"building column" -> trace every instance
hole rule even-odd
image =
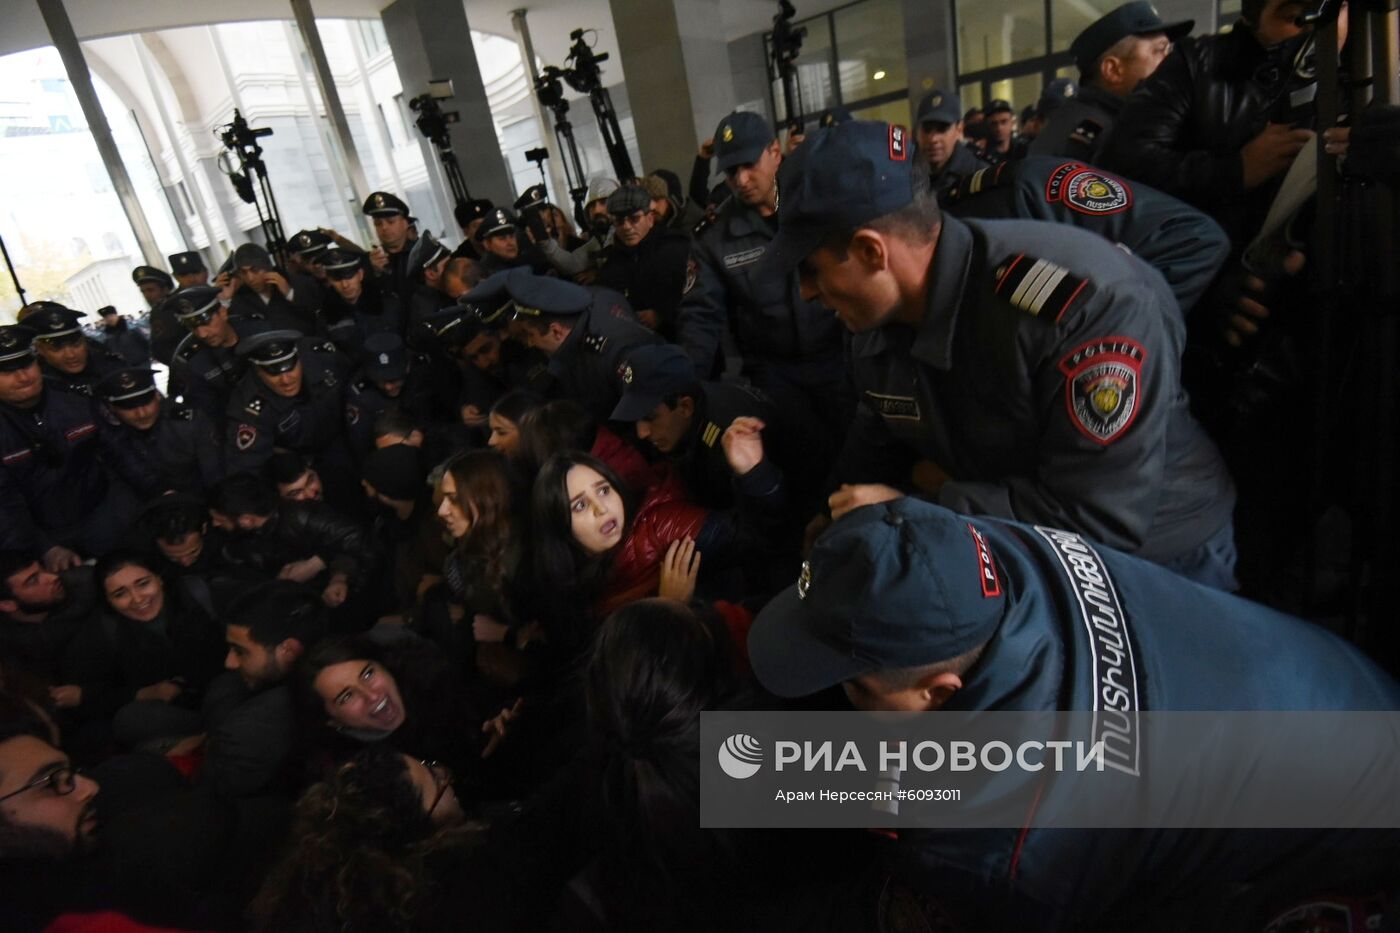
[[[88,65],[62,0],[38,0],[38,5],[54,44],[60,55],[69,79],[116,193],[147,264],[163,266],[163,256],[150,227],[97,96]]]
[[[460,164],[466,184],[473,198],[487,198],[498,204],[511,204],[515,197],[491,114],[470,34],[470,30],[462,0],[396,0],[380,12],[406,100],[427,92],[429,81],[452,80],[454,99],[442,102],[444,111],[459,113],[460,121],[449,126],[452,148]],[[453,204],[450,192],[432,169],[441,158],[429,140],[419,138],[424,158],[429,167],[428,176],[441,202],[443,218],[453,218]]]
[[[720,120],[736,106],[728,44],[723,34],[719,0],[609,0],[642,163],[639,172],[667,168],[686,180],[700,141],[708,138]]]
[[[526,9],[512,10],[511,18],[530,90],[531,108],[540,129],[540,137],[549,154],[548,174],[554,188],[555,203],[569,204],[570,194],[565,166],[554,124],[552,112],[543,107],[534,89],[539,78],[532,38],[529,28]],[[583,178],[578,180],[579,184],[586,187],[589,179]]]

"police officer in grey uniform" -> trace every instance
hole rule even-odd
[[[210,286],[201,286],[184,290],[169,298],[163,308],[188,332],[177,348],[171,363],[169,394],[173,397],[182,396],[187,403],[202,411],[218,424],[222,420],[229,395],[244,373],[246,362],[235,353],[239,342],[261,331],[273,329],[265,316],[258,312],[234,313],[220,299],[220,289]]]
[[[832,495],[833,512],[887,499],[913,480],[924,493],[956,511],[994,515],[1075,530],[1216,587],[1233,588],[1233,486],[1215,447],[1192,417],[1178,376],[1185,327],[1163,278],[1146,264],[1084,230],[1026,221],[963,221],[941,215],[933,198],[913,188],[916,173],[903,127],[861,120],[818,133],[799,149],[782,174],[783,203],[774,260],[781,270],[802,262],[804,290],[828,304],[853,332],[852,375],[862,406],[836,471],[839,481],[858,484]],[[852,241],[843,253],[828,240],[849,234]]]
[[[43,555],[45,566],[56,571],[76,565],[81,557],[103,554],[117,546],[137,509],[138,499],[148,482],[137,459],[99,414],[93,399],[46,384],[32,346],[35,332],[24,325],[0,326],[0,516],[0,547],[22,549]]]
[[[527,336],[528,345],[548,356],[548,373],[554,379],[553,396],[575,400],[600,423],[608,420],[622,394],[627,357],[634,348],[662,343],[661,338],[638,322],[624,298],[616,293],[601,289],[592,290],[553,278],[534,275],[528,268],[519,268],[493,276],[464,297],[467,302],[489,308],[497,306],[501,292],[507,294],[513,303],[513,314]]]
[[[1069,47],[1081,74],[1078,94],[1056,109],[1029,148],[1030,155],[1061,156],[1094,163],[1104,140],[1122,106],[1139,82],[1150,75],[1170,51],[1172,42],[1190,33],[1195,21],[1164,22],[1148,0],[1132,0],[1103,15],[1078,35]]]
[[[51,307],[27,316],[24,323],[36,333],[34,344],[45,379],[56,386],[92,398],[94,385],[107,374],[126,365],[117,353],[85,335],[80,322],[84,315],[80,312],[61,307]]]
[[[831,438],[841,436],[850,406],[842,404],[843,338],[838,321],[818,304],[801,298],[795,275],[774,273],[760,263],[775,234],[778,197],[776,174],[783,157],[770,125],[756,113],[734,112],[722,119],[713,136],[717,162],[735,195],[719,211],[712,226],[696,236],[687,272],[686,289],[678,315],[677,342],[686,349],[703,379],[718,375],[721,343],[727,327],[743,360],[742,374],[780,405],[824,427]]]
[[[923,97],[919,102],[916,119],[918,152],[929,168],[931,190],[938,195],[956,186],[987,165],[963,140],[963,122],[961,98],[954,92],[936,89]]]
[[[249,362],[249,368],[231,394],[227,407],[226,454],[230,473],[259,470],[277,447],[313,457],[318,468],[347,471],[353,467],[344,430],[344,391],[350,364],[329,339],[303,338],[297,331],[275,330],[258,334],[240,342],[237,352]]]
[[[200,494],[223,477],[222,439],[214,422],[203,412],[189,405],[164,398],[155,386],[153,370],[143,367],[119,369],[105,377],[97,386],[97,395],[104,402],[119,434],[129,440],[136,455],[142,459],[145,473],[154,478],[152,484],[161,489]]]
[[[1220,225],[1199,210],[1159,191],[1076,161],[1029,156],[1025,159],[979,170],[957,186],[940,194],[940,206],[959,219],[1031,219],[1067,223],[1095,233],[1126,248],[1159,271],[1171,286],[1183,315],[1189,312],[1205,292],[1227,257],[1231,243]]]

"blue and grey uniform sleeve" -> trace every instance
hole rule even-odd
[[[718,261],[704,238],[696,238],[692,247],[687,268],[686,289],[681,300],[677,316],[677,343],[687,352],[701,378],[707,378],[713,369],[719,354],[728,315],[728,294]]]

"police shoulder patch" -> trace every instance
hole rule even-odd
[[[195,414],[194,408],[183,407],[177,407],[172,410],[171,417],[178,420],[189,422],[193,421]]]
[[[251,448],[256,440],[257,436],[257,427],[247,424],[239,424],[236,430],[235,439],[235,443],[238,450],[245,451]]]
[[[601,353],[606,345],[608,338],[601,335],[592,334],[585,337],[583,341],[584,346],[593,353]]]
[[[1077,346],[1064,356],[1057,366],[1065,377],[1065,403],[1070,420],[1079,432],[1095,443],[1106,446],[1126,432],[1135,420],[1142,404],[1141,371],[1147,356],[1142,344],[1131,338],[1120,336],[1107,336],[1088,341]]]
[[[1065,268],[1049,261],[1032,257],[1022,253],[1002,261],[995,267],[993,291],[1018,308],[1039,318],[1044,311],[1057,323],[1071,306],[1086,293],[1089,284],[1087,279],[1073,275]]]
[[[245,411],[255,416],[260,415],[263,408],[263,401],[261,397],[255,396],[246,403],[245,407]]]
[[[1120,213],[1129,209],[1132,204],[1132,192],[1128,184],[1113,176],[1078,163],[1066,163],[1055,170],[1047,181],[1045,194],[1047,201],[1064,203],[1070,209],[1084,214],[1099,215]]]
[[[1103,125],[1092,119],[1086,118],[1078,123],[1070,135],[1069,140],[1081,145],[1092,146],[1098,137],[1103,131]]]

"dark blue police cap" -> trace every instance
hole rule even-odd
[[[592,303],[593,297],[589,290],[576,284],[551,277],[535,275],[526,267],[521,267],[524,274],[508,276],[505,281],[506,288],[514,304],[514,315],[518,317],[538,317],[545,314],[556,315],[578,315],[589,309]]]
[[[746,111],[735,111],[723,118],[715,131],[713,142],[719,172],[726,172],[736,166],[753,163],[776,138],[772,128],[762,116]]]
[[[335,242],[329,235],[317,230],[306,229],[298,232],[288,242],[288,250],[301,259],[319,262],[319,255],[331,247]]]
[[[319,262],[329,278],[339,280],[348,279],[363,267],[363,255],[343,248],[330,248],[319,256]]]
[[[912,142],[905,127],[880,122],[855,120],[816,132],[783,162],[778,175],[779,194],[778,234],[762,260],[773,273],[785,275],[832,233],[853,229],[867,221],[899,210],[913,199],[913,175]]]
[[[35,334],[29,327],[20,325],[0,325],[0,371],[12,371],[26,368],[36,363],[36,357],[32,344]]]
[[[548,193],[544,184],[540,183],[528,187],[513,204],[514,210],[522,212],[548,203]]]
[[[153,266],[143,265],[135,268],[132,273],[132,279],[138,286],[145,282],[153,282],[167,288],[174,288],[174,282],[169,274]]]
[[[421,320],[417,331],[419,340],[435,343],[439,346],[448,349],[460,348],[468,344],[485,330],[486,326],[473,309],[459,306],[442,310]]]
[[[780,593],[760,612],[747,638],[751,666],[761,685],[779,696],[803,696],[868,673],[922,666],[955,658],[990,640],[1000,622],[1007,602],[994,553],[973,520],[911,496],[882,504],[862,507],[841,518],[817,541],[796,585]]]
[[[410,212],[407,204],[395,195],[384,192],[373,192],[367,198],[362,207],[362,213],[369,216],[380,217],[402,216],[408,219]]]
[[[406,275],[412,277],[429,267],[451,256],[451,251],[444,246],[429,232],[424,231],[414,242],[409,252],[406,267]]]
[[[936,89],[920,99],[917,110],[917,123],[922,124],[928,122],[941,122],[951,125],[963,120],[962,102],[959,95],[955,92]]]
[[[504,208],[496,208],[489,213],[474,235],[474,239],[479,242],[490,236],[501,233],[514,232],[516,228],[516,216],[511,210]]]
[[[472,199],[454,210],[454,215],[459,225],[464,228],[477,219],[482,219],[489,215],[494,209],[494,203],[487,199]]]
[[[81,320],[85,315],[81,312],[61,306],[52,306],[26,316],[23,324],[35,332],[35,339],[50,340],[81,334]]]
[[[276,375],[287,372],[294,368],[298,362],[298,342],[303,335],[298,331],[285,329],[278,329],[263,332],[239,341],[235,352],[271,374]]]
[[[1042,116],[1047,116],[1051,114],[1067,101],[1077,96],[1078,90],[1076,83],[1071,79],[1062,77],[1054,79],[1045,85],[1034,109]]]
[[[1162,32],[1174,41],[1188,34],[1194,26],[1194,20],[1182,20],[1170,24],[1163,21],[1157,11],[1148,0],[1133,0],[1114,9],[1084,29],[1071,43],[1070,50],[1082,74],[1091,75],[1095,73],[1099,59],[1111,46],[1129,35],[1147,35]]]
[[[169,255],[168,259],[173,273],[178,276],[199,272],[207,268],[200,253],[193,251],[187,251]]]
[[[396,333],[380,332],[369,335],[363,343],[365,358],[364,370],[367,376],[376,381],[385,382],[403,379],[408,372],[409,354],[403,341]]]
[[[125,409],[139,407],[151,401],[156,391],[154,379],[154,370],[147,367],[129,367],[116,370],[103,377],[96,385],[96,393],[114,407]]]
[[[458,298],[459,304],[473,311],[483,323],[494,324],[504,319],[512,299],[506,282],[512,277],[519,277],[531,274],[528,267],[517,267],[498,272],[488,277],[471,290]]]
[[[191,330],[210,321],[220,306],[219,289],[212,286],[194,286],[179,291],[162,302],[160,308],[173,316],[182,324]]]
[[[656,407],[667,398],[692,389],[697,383],[695,367],[688,354],[678,346],[671,344],[638,347],[630,352],[623,373],[624,390],[622,395],[611,415],[611,421],[634,422],[649,416]]]
[[[1015,111],[1009,100],[997,98],[990,101],[984,109],[984,116],[990,116],[994,114],[1004,112],[1014,114]]]

